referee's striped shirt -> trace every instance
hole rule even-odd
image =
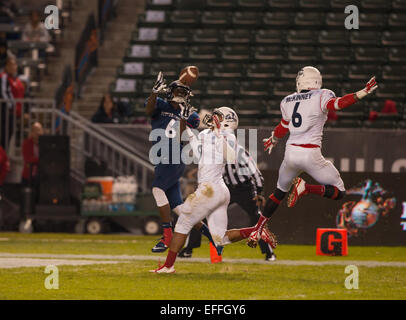
[[[223,173],[223,178],[227,186],[229,187],[231,186],[236,187],[244,185],[251,184],[253,191],[255,195],[261,193],[263,189],[264,181],[263,177],[256,164],[256,163],[249,153],[241,146],[237,144],[237,164],[226,164]]]

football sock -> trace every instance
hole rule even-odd
[[[326,189],[327,188],[323,185],[315,185],[305,184],[305,189],[308,193],[312,194],[316,194],[322,196],[324,196]]]
[[[287,193],[277,188],[275,192],[270,195],[266,202],[265,207],[263,213],[264,216],[269,219],[276,210],[286,194]]]
[[[172,227],[170,222],[168,223],[162,223],[163,232],[164,240],[165,245],[169,246],[170,242],[172,238]]]
[[[170,250],[169,249],[168,253],[164,266],[165,266],[169,268],[173,266],[175,262],[177,255],[177,253]]]

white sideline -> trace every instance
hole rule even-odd
[[[406,268],[406,262],[390,261],[352,260],[313,261],[311,260],[280,260],[269,262],[262,259],[242,259],[224,258],[222,262],[227,263],[259,264],[274,265],[299,266],[332,266],[337,265],[341,266],[352,265],[368,267],[397,267]],[[48,258],[55,259],[76,259],[99,260],[104,260],[96,262],[109,263],[106,260],[115,260],[110,262],[111,263],[116,263],[132,261],[142,261],[151,260],[164,262],[166,256],[162,255],[106,255],[84,254],[42,254],[20,253],[0,253],[0,268],[2,268],[4,258],[31,258],[44,259]],[[210,263],[210,258],[178,258],[176,262],[187,262]]]

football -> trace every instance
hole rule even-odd
[[[181,70],[179,77],[179,80],[186,85],[191,86],[198,78],[199,74],[199,70],[197,66],[187,66]]]

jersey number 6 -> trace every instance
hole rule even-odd
[[[294,107],[294,109],[292,115],[292,123],[295,128],[300,127],[302,123],[302,118],[300,114],[297,111],[300,104],[300,102],[297,102]]]

